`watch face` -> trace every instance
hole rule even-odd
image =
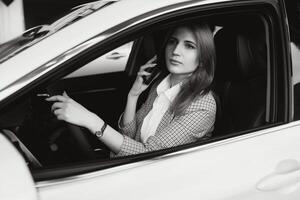
[[[95,135],[99,138],[103,136],[103,132],[99,131],[97,131],[96,130]]]

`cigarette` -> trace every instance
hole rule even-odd
[[[46,93],[42,94],[37,94],[38,97],[50,97],[50,95]]]

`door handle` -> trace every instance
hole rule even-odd
[[[263,191],[275,191],[292,192],[300,188],[300,165],[299,161],[292,159],[288,159],[280,162],[272,173],[262,178],[258,183],[256,187],[258,190]]]
[[[118,52],[114,52],[109,54],[105,57],[108,59],[116,60],[126,56],[127,55]]]

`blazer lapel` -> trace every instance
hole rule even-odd
[[[171,114],[170,107],[165,113],[162,118],[162,119],[159,124],[156,130],[156,133],[160,131],[166,127],[166,126],[170,124],[173,119],[174,115],[172,112]]]

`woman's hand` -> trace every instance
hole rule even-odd
[[[58,120],[63,120],[70,123],[87,128],[91,127],[97,117],[98,116],[94,114],[72,99],[64,92],[63,95],[58,95],[47,98],[46,101],[54,102],[51,108],[51,110],[56,116]]]
[[[157,60],[157,56],[155,56],[149,60],[146,64],[141,66],[139,71],[137,75],[137,77],[130,91],[129,90],[129,95],[134,97],[138,97],[143,91],[147,89],[149,85],[143,83],[143,77],[141,76],[148,76],[152,73],[150,73],[144,70],[148,68],[154,67],[158,64],[154,63]]]

